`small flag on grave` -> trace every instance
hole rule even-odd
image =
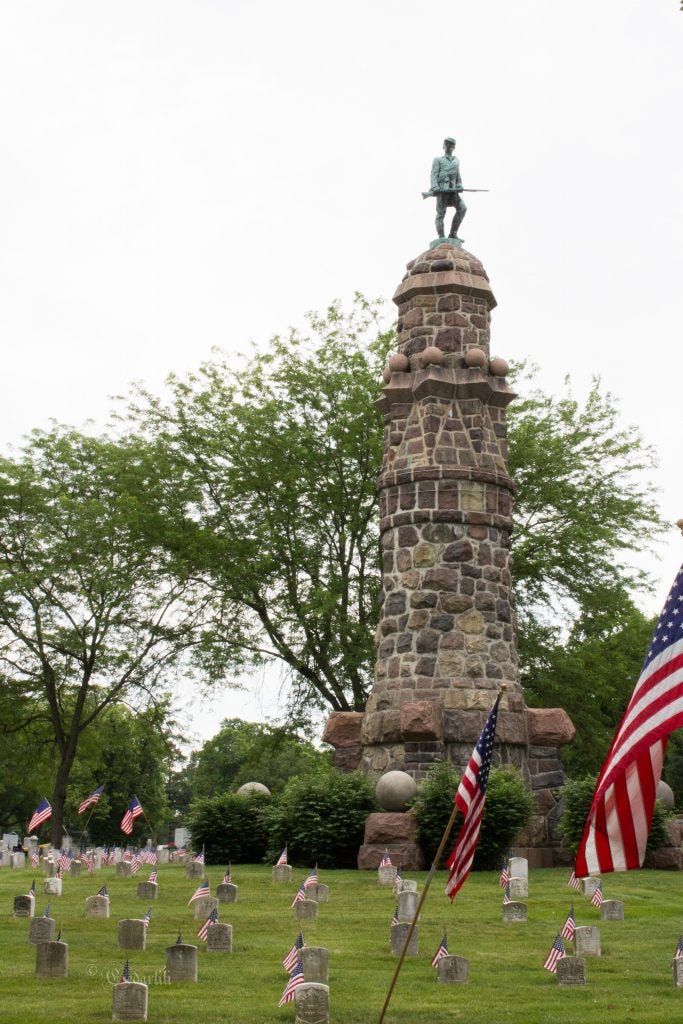
[[[278,1008],[291,1001],[295,998],[295,991],[298,986],[305,983],[302,959],[299,956],[296,966],[292,972],[278,1004]]]
[[[133,796],[125,812],[120,825],[122,831],[128,836],[132,833],[135,819],[143,814],[143,809],[137,797]]]
[[[504,889],[507,885],[509,881],[508,861],[504,859],[499,879],[499,886]]]
[[[386,847],[382,857],[379,866],[381,868],[391,867],[392,864],[389,853]]]
[[[78,810],[78,814],[81,814],[90,807],[96,805],[100,798],[104,789],[104,785],[98,787],[86,798],[80,803]]]
[[[573,904],[572,904],[568,915],[561,931],[561,936],[569,941],[573,941],[575,932],[575,920]]]
[[[303,883],[304,890],[305,890],[312,886],[317,884],[318,880],[318,876],[317,865],[312,870]]]
[[[151,872],[149,876],[148,881],[152,883],[157,883],[158,873],[156,869],[152,871]]]
[[[503,906],[511,902],[510,887],[509,880],[504,889],[503,896]]]
[[[683,957],[683,935],[679,936],[679,937],[674,957],[676,959]]]
[[[436,967],[440,959],[448,955],[447,935],[445,930],[440,944],[431,962],[431,966]]]
[[[146,930],[149,926],[151,918],[152,908],[150,907],[146,913],[143,918],[143,925]]]
[[[285,865],[288,863],[287,854],[287,846],[285,846],[280,855],[276,863],[278,865]]]
[[[120,981],[122,983],[129,983],[131,980],[131,975],[129,962],[128,958],[125,962]]]
[[[28,825],[28,832],[31,833],[43,823],[49,819],[51,815],[52,809],[50,804],[46,798],[43,798],[39,803]]]
[[[63,850],[59,858],[58,862],[60,869],[69,872],[71,868],[72,859],[73,855],[70,850]]]
[[[108,897],[108,889],[106,885],[103,885],[98,891],[97,895],[100,896]]]
[[[204,879],[197,888],[188,902],[188,906],[196,900],[210,895],[210,888],[208,879]]]
[[[232,879],[231,872],[231,866],[230,861],[224,875],[223,880],[223,884],[230,884]]]
[[[282,961],[282,965],[286,972],[290,974],[294,969],[299,959],[299,953],[305,944],[303,933],[300,931],[294,943]]]
[[[61,941],[62,935],[62,927],[60,926],[57,937],[56,941],[59,942]]]
[[[48,918],[51,916],[51,905],[48,901],[48,903],[45,910],[43,914],[43,917]]]
[[[400,923],[399,921],[398,904],[397,904],[394,911],[391,922],[391,926],[397,925]]]
[[[34,894],[35,894],[36,890],[36,886],[35,879],[33,879],[31,885],[29,892],[29,893]]]
[[[291,907],[293,908],[297,903],[306,899],[305,890],[305,882],[302,882],[292,902]]]
[[[37,849],[33,849],[31,853],[30,860],[31,866],[36,868],[39,864],[40,858],[39,853]]]
[[[142,861],[140,857],[134,854],[130,862],[131,868],[131,875],[135,875],[139,870],[142,864]]]
[[[197,935],[202,941],[207,941],[208,932],[209,928],[217,923],[218,919],[218,911],[214,908],[198,931]]]
[[[591,898],[591,904],[597,908],[600,908],[603,902],[602,885],[601,881],[599,881],[593,894]]]
[[[177,945],[182,944],[182,936],[180,931],[179,930],[178,935],[175,944]]]
[[[205,864],[205,849],[202,845],[202,850],[194,856],[193,861],[199,864]]]
[[[551,972],[556,973],[557,969],[557,961],[565,956],[565,950],[562,936],[558,934],[552,945],[548,955],[544,963],[543,967]]]
[[[581,881],[576,875],[574,871],[572,871],[567,883],[568,886],[576,890],[581,890]]]

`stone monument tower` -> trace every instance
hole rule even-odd
[[[456,209],[450,238],[439,237],[411,263],[393,298],[398,308],[397,350],[390,356],[378,405],[384,416],[384,454],[378,482],[383,583],[377,638],[374,684],[364,713],[334,713],[323,737],[336,747],[336,763],[343,771],[359,766],[374,778],[398,768],[420,782],[435,761],[444,758],[464,768],[502,683],[506,683],[498,717],[494,762],[515,765],[535,795],[536,813],[522,843],[536,865],[559,861],[559,787],[565,782],[558,747],[574,738],[574,727],[563,709],[527,709],[519,680],[510,556],[514,484],[508,473],[506,409],[515,396],[506,383],[507,363],[490,352],[490,318],[496,302],[482,263],[463,248],[455,233],[465,213],[455,140],[449,137],[432,166],[432,190],[422,195],[437,197],[437,230],[442,237],[447,206]],[[358,865],[375,866],[393,830],[403,866],[420,860],[407,814],[370,815]]]

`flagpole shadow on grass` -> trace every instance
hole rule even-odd
[[[479,753],[480,746],[490,731],[490,745],[492,746],[499,702],[506,688],[505,684],[501,684],[498,695],[474,750],[457,791],[453,809],[428,874],[422,893],[406,936],[396,968],[379,1017],[378,1024],[382,1024],[422,908],[458,813],[463,808],[458,800],[464,781],[477,754],[480,768],[482,763]],[[446,891],[452,900],[466,879],[474,855],[485,797],[485,791],[490,765],[490,753],[485,762],[482,774],[483,794],[474,816],[479,816],[474,828],[469,821],[470,809],[474,810],[475,797],[469,796],[463,829],[470,824],[466,838],[474,837],[474,843],[470,842],[466,856],[458,866],[458,876],[453,891]],[[456,853],[462,834],[462,830],[454,851]],[[454,867],[451,876],[456,872]],[[474,787],[478,788],[475,780]]]

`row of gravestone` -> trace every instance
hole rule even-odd
[[[295,1009],[295,1024],[329,1024],[328,950],[321,947],[304,947],[299,952],[302,961],[304,982],[296,988],[294,993]],[[317,917],[318,904],[329,902],[329,888],[325,883],[315,882],[306,888],[307,898],[293,902],[293,908],[298,921]],[[288,864],[275,864],[272,869],[272,879],[274,883],[287,884],[292,882],[292,866]]]

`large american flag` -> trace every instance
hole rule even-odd
[[[121,829],[125,834],[130,835],[133,830],[134,820],[143,814],[143,809],[136,796],[133,796],[128,807],[125,812],[121,822]]]
[[[668,735],[683,724],[683,568],[676,577],[657,624],[640,676],[600,774],[575,863],[575,874],[580,877],[640,867],[643,862]]]
[[[96,805],[100,798],[104,789],[104,785],[98,787],[85,799],[80,803],[78,810],[78,814],[81,814],[90,807]]]
[[[500,699],[500,694],[496,699],[474,749],[455,796],[455,803],[465,817],[455,846],[446,863],[450,873],[446,888],[446,894],[453,900],[464,883],[469,873],[476,849],[483,815]]]
[[[38,805],[28,825],[28,832],[30,833],[45,821],[49,819],[51,815],[52,809],[50,804],[46,798],[43,798]]]

